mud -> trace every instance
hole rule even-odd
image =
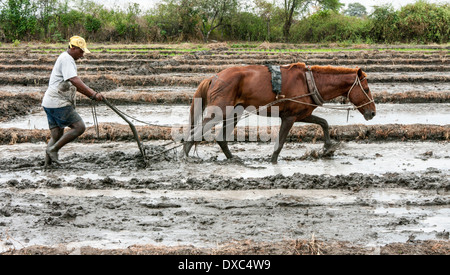
[[[355,254],[450,254],[450,217],[449,74],[448,47],[414,45],[425,51],[398,51],[386,46],[365,46],[355,51],[321,53],[295,52],[296,47],[269,44],[253,50],[234,49],[219,44],[201,48],[174,49],[162,44],[154,47],[113,45],[91,49],[99,50],[78,63],[80,76],[93,88],[102,92],[121,109],[153,125],[135,122],[149,159],[144,162],[128,126],[102,106],[97,107],[101,136],[96,136],[92,123],[90,101],[80,97],[78,109],[88,127],[86,133],[60,151],[61,166],[44,167],[44,150],[49,137],[45,117],[39,105],[47,84],[50,70],[61,49],[48,47],[48,51],[32,46],[14,48],[0,45],[0,254]],[[269,163],[275,142],[249,141],[257,130],[276,137],[278,123],[260,125],[251,120],[236,129],[245,132],[243,141],[229,143],[236,159],[227,160],[216,143],[201,142],[188,158],[183,155],[178,143],[173,143],[173,125],[186,123],[188,106],[195,88],[202,79],[230,66],[249,64],[285,64],[304,61],[311,65],[359,66],[368,72],[379,115],[368,123],[356,112],[351,112],[347,123],[346,112],[337,113],[320,109],[317,114],[329,120],[335,150],[333,155],[323,156],[322,131],[318,126],[299,124],[292,129],[277,164]],[[281,48],[294,50],[286,53],[277,52]]]
[[[0,92],[0,122],[7,121],[19,116],[23,116],[27,114],[32,110],[36,108],[37,105],[40,105],[41,101],[40,96],[32,95],[28,95],[18,94],[12,95],[8,93],[4,93]]]
[[[449,220],[450,186],[449,174],[450,150],[447,144],[425,143],[368,145],[355,143],[346,145],[329,158],[318,157],[311,151],[320,150],[321,145],[307,144],[300,146],[289,143],[278,165],[268,164],[271,146],[237,144],[231,147],[241,160],[228,161],[223,158],[217,145],[199,145],[199,157],[182,158],[178,152],[170,152],[152,160],[149,167],[144,168],[135,143],[111,143],[102,145],[71,144],[60,156],[65,166],[46,170],[42,167],[44,158],[39,156],[46,144],[4,146],[0,157],[2,170],[0,181],[2,241],[3,252],[12,253],[42,253],[60,243],[59,253],[105,253],[133,253],[130,248],[151,252],[166,246],[168,251],[181,251],[194,254],[213,250],[220,254],[231,250],[240,255],[246,251],[239,248],[243,240],[266,248],[260,251],[281,254],[291,253],[293,248],[286,239],[305,240],[318,239],[323,253],[385,253],[386,246],[399,243],[404,253],[410,253],[424,245],[431,241],[444,246],[443,253],[447,253]],[[149,154],[157,153],[164,149],[159,141],[146,145]],[[396,168],[393,163],[404,162]],[[348,243],[357,248],[348,249]],[[340,167],[354,167],[347,170]]]

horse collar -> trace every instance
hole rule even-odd
[[[322,106],[325,101],[324,100],[320,94],[315,83],[315,82],[312,70],[311,70],[310,66],[307,66],[307,71],[305,72],[307,83],[309,93],[310,93],[313,100],[318,106]]]

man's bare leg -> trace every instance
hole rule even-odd
[[[51,147],[62,137],[64,133],[64,129],[62,128],[56,127],[51,129],[50,128],[50,132],[51,138],[47,145],[46,151],[45,162],[45,166],[47,167],[51,165],[52,163],[52,159],[49,155],[47,151],[48,151],[50,147]],[[57,155],[56,158],[57,160]]]
[[[51,129],[51,135],[52,137],[47,147],[46,151],[47,155],[51,161],[58,163],[58,151],[64,146],[68,143],[74,140],[82,134],[83,134],[86,128],[83,120],[79,120],[81,121],[76,122],[69,126],[71,129],[65,132],[63,128],[55,128]]]

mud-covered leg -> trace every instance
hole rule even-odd
[[[195,138],[196,132],[202,136],[202,129],[203,127],[198,126],[193,128],[192,128],[189,135],[183,145],[183,151],[186,157],[188,156],[191,149],[194,144],[196,143]],[[200,131],[200,133],[197,132]]]
[[[213,117],[208,117],[203,120],[201,126],[197,126],[192,129],[188,138],[186,142],[185,140],[183,147],[183,150],[186,156],[188,156],[191,149],[194,144],[201,141],[203,137],[203,134],[210,130],[216,124],[212,123],[209,123],[215,118]]]
[[[230,141],[232,136],[233,136],[234,130],[241,117],[242,113],[243,112],[236,111],[238,112],[234,112],[228,116],[227,117],[227,118],[223,120],[223,126],[220,133],[219,133],[218,137],[221,137],[221,140],[217,140],[217,142],[228,159],[234,158],[233,157],[233,156],[229,149],[228,145],[228,141]]]
[[[332,155],[336,149],[336,144],[334,144],[331,140],[329,132],[329,126],[326,120],[322,118],[318,117],[314,115],[311,115],[307,117],[297,121],[300,121],[298,122],[312,123],[320,125],[323,131],[324,137],[324,151],[323,155],[325,156]]]
[[[226,157],[229,159],[233,158],[233,156],[230,151],[228,146],[227,135],[227,123],[225,119],[223,122],[223,126],[220,134],[218,135],[221,136],[221,140],[216,140]]]
[[[288,134],[293,125],[296,120],[296,117],[283,117],[281,120],[281,124],[278,139],[275,145],[275,149],[271,158],[271,162],[273,163],[277,163],[278,158],[279,154],[281,151],[286,140]]]
[[[217,141],[223,152],[226,156],[229,159],[233,158],[233,156],[230,151],[228,147],[228,141],[232,140],[232,138],[234,135],[234,130],[241,117],[243,113],[243,109],[242,106],[237,105],[230,114],[227,114],[227,118],[223,120],[223,126],[221,131],[217,137],[221,137],[221,141]]]
[[[47,145],[46,151],[45,154],[45,167],[49,167],[53,162],[51,157],[48,153],[47,151],[62,137],[64,133],[64,129],[57,127],[55,128],[50,129],[51,138]],[[57,160],[57,156],[56,154],[56,158]]]
[[[188,156],[191,149],[195,142],[193,141],[185,141],[183,147],[183,151],[186,157],[187,156]]]
[[[58,153],[61,148],[78,137],[85,132],[85,125],[82,119],[70,125],[70,130],[64,132],[64,129],[59,128],[55,128],[51,129],[52,139],[56,142],[50,146],[47,147],[46,152],[48,156],[54,163],[61,164],[58,159]],[[53,136],[55,132],[57,136]],[[62,136],[59,134],[63,133]]]

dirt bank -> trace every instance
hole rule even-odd
[[[312,239],[310,240],[293,240],[278,242],[263,243],[250,241],[244,241],[220,244],[217,248],[198,248],[191,246],[181,246],[169,247],[152,245],[140,246],[131,246],[125,249],[101,249],[89,247],[73,248],[69,248],[63,245],[57,247],[35,246],[19,249],[12,249],[6,252],[0,254],[3,255],[450,255],[450,241],[412,241],[405,243],[394,243],[379,247],[374,248],[362,247],[346,242],[328,242]]]
[[[37,93],[31,94],[17,94],[13,95],[9,93],[0,92],[0,122],[9,120],[18,116],[23,116],[27,114],[37,106],[39,106],[41,102],[40,95],[36,94]]]
[[[445,141],[449,141],[450,137],[450,126],[426,125],[419,124],[407,125],[389,124],[387,125],[362,125],[332,126],[330,130],[331,138],[340,141],[395,141],[422,140]],[[85,142],[89,143],[99,141],[130,141],[134,140],[134,136],[128,125],[124,125],[112,123],[103,123],[99,125],[100,134],[98,138],[94,127],[89,127],[84,134],[77,139],[80,142]],[[0,129],[0,144],[11,144],[33,142],[47,142],[50,137],[49,130],[31,130],[12,128]],[[138,132],[142,140],[170,140],[174,139],[180,141],[183,137],[184,133],[182,128],[178,131],[173,132],[172,127],[158,126],[136,126]],[[288,142],[313,142],[323,140],[323,134],[320,126],[309,125],[304,126],[294,126],[291,130],[288,137]],[[259,133],[266,133],[263,140],[270,140],[272,135],[277,136],[278,132],[278,127],[260,127],[247,127],[234,130],[244,132],[244,139],[249,141],[249,137],[260,137]],[[271,133],[272,128],[276,131]]]
[[[195,89],[185,87],[177,88],[170,90],[158,89],[154,91],[150,91],[135,89],[132,90],[120,87],[112,87],[112,91],[103,92],[110,102],[116,105],[139,104],[191,104]],[[373,97],[376,103],[450,103],[450,91],[417,91],[395,92],[380,91],[373,93]],[[17,116],[25,114],[34,108],[39,108],[44,92],[38,93],[23,93],[19,96],[17,92],[0,92],[2,101],[6,108],[2,109],[4,120],[13,118]],[[77,101],[80,104],[88,105],[92,102],[86,97],[79,95]],[[339,103],[343,101],[343,98],[338,98],[327,102],[330,103]]]

